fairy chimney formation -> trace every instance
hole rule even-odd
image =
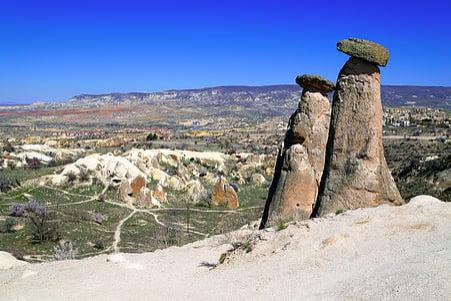
[[[336,84],[336,88],[333,99],[330,129],[326,152],[326,160],[319,194],[313,216],[320,216],[342,210],[377,206],[381,204],[403,204],[402,199],[386,163],[382,141],[382,106],[380,92],[380,71],[378,66],[386,66],[389,58],[389,51],[381,45],[365,40],[351,38],[337,43],[337,49],[351,56],[340,71]]]
[[[330,105],[326,94],[335,88],[334,83],[316,75],[297,76],[296,82],[304,89],[297,109],[290,118],[284,141],[279,151],[273,179],[267,199],[261,224],[261,228],[268,224],[272,225],[280,219],[305,219],[311,216],[318,194],[321,177],[324,166],[326,145],[330,120]]]
[[[339,73],[336,85],[318,76],[306,75],[297,78],[296,81],[303,89],[300,103],[295,113],[291,116],[283,144],[279,150],[275,171],[263,214],[260,228],[273,225],[280,219],[305,219],[339,211],[364,207],[370,207],[386,204],[401,205],[403,201],[387,166],[382,143],[382,106],[380,92],[380,71],[378,66],[387,66],[389,53],[385,47],[367,40],[351,38],[338,42],[337,49],[351,56]],[[334,91],[331,115],[326,93]]]

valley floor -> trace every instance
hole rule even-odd
[[[241,230],[233,233],[214,237],[181,247],[175,247],[144,254],[124,254],[102,255],[81,260],[33,264],[29,264],[0,271],[0,300],[234,300],[238,299],[257,300],[383,300],[387,299],[420,300],[446,300],[451,294],[451,203],[445,203],[429,197],[418,197],[402,207],[382,207],[349,211],[339,215],[295,223],[280,231],[269,229],[263,231]],[[249,244],[249,248],[230,250],[238,242]],[[218,265],[220,256],[225,261]]]

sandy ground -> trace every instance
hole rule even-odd
[[[349,211],[339,215],[297,223],[282,231],[268,230],[261,231],[243,230],[229,235],[213,237],[181,248],[174,247],[153,253],[104,255],[82,260],[17,266],[7,270],[0,270],[0,300],[237,300],[241,299],[252,300],[451,300],[451,203],[444,203],[429,197],[418,197],[407,205],[400,207],[381,206],[377,208]],[[256,238],[255,246],[249,253],[239,250],[232,253],[225,262],[212,269],[204,266],[202,262],[217,263],[220,255],[231,248],[230,241],[245,241],[250,237]]]

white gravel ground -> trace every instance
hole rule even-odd
[[[82,260],[17,266],[7,270],[0,270],[0,300],[241,300],[451,300],[451,203],[445,203],[429,197],[422,196],[401,207],[382,206],[377,208],[353,210],[340,215],[297,223],[281,231],[268,230],[262,231],[241,230],[230,235],[215,237],[179,248],[175,247],[153,253],[104,255]],[[221,255],[232,246],[225,243],[234,240],[245,241],[249,235],[260,237],[251,252],[238,251],[232,254],[226,262],[213,269],[202,266],[201,262],[216,263]]]

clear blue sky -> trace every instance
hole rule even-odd
[[[438,85],[451,86],[451,1],[394,1],[301,1],[223,1],[219,0],[203,1],[130,1],[6,0],[0,3],[0,103],[45,100],[64,100],[76,94],[139,91],[157,91],[166,89],[193,88],[221,85],[259,85],[292,83],[298,73],[317,73],[334,80],[347,56],[335,50],[335,45],[338,40],[352,36],[371,39],[389,48],[391,57],[388,67],[383,69],[383,84]]]

